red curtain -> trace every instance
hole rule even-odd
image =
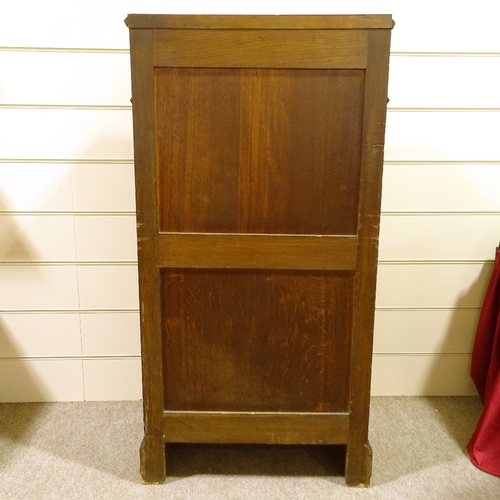
[[[480,396],[484,404],[483,410],[476,428],[467,448],[472,463],[479,468],[492,474],[500,476],[500,246],[496,251],[496,256],[493,271],[485,297],[479,320],[472,356],[471,375]]]

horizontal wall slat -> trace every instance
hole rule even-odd
[[[1,211],[10,210],[26,210],[30,211],[47,210],[73,210],[71,183],[71,166],[56,164],[18,164],[0,163],[0,207]]]
[[[131,308],[120,307],[122,308],[70,308],[59,309],[57,308],[40,308],[36,309],[34,308],[28,309],[24,308],[0,309],[1,314],[17,314],[21,315],[42,314],[54,315],[59,314],[103,314],[126,313],[128,314],[139,313],[139,307]]]
[[[373,356],[372,375],[372,396],[393,396],[397,395],[408,396],[469,396],[477,394],[470,375],[470,354],[459,355],[438,354],[436,355],[403,355],[397,356],[377,355]]]
[[[104,266],[82,266],[78,268],[79,300],[79,306],[84,309],[97,309],[138,308],[139,303],[138,294],[138,287],[137,266]]]
[[[104,264],[80,266],[74,265],[55,266],[4,265],[0,266],[0,281],[1,311],[48,311],[57,310],[61,311],[98,310],[138,310],[138,302],[137,265],[108,265]]]
[[[500,212],[500,196],[498,196],[498,186],[500,186],[500,162],[494,165],[460,164],[396,165],[386,164],[384,168],[382,203],[382,211],[469,211],[473,212],[490,211]]]
[[[70,212],[87,211],[135,211],[135,199],[134,168],[133,164],[88,164],[70,163],[65,164],[34,161],[30,163],[0,163],[0,211],[20,211],[33,212],[56,211]]]
[[[2,310],[19,309],[78,309],[79,305],[77,271],[76,266],[42,266],[38,267],[4,265],[0,267],[0,293]]]
[[[447,310],[419,310],[415,311],[399,310],[375,310],[374,345],[373,349],[376,354],[383,353],[471,353],[473,345],[480,309],[451,309]]]
[[[450,5],[444,2],[434,2],[430,0],[424,0],[419,3],[417,8],[410,4],[396,0],[382,3],[392,13],[396,23],[393,33],[391,48],[392,51],[414,52],[500,52],[500,41],[496,33],[495,20],[500,12],[498,4],[489,0],[481,0],[474,5],[474,9],[457,7],[450,16]],[[463,36],[469,32],[472,36]]]
[[[164,438],[169,442],[245,443],[278,444],[344,444],[347,440],[349,417],[347,413],[310,413],[306,414],[264,413],[259,414],[242,412],[237,413],[185,412],[163,412],[163,430]],[[224,427],[224,432],[219,431]]]
[[[132,110],[100,110],[32,109],[2,109],[0,116],[0,135],[2,139],[2,149],[1,154],[3,158],[49,158],[53,159],[62,158],[133,158],[132,129]]]
[[[500,215],[429,215],[389,216],[381,216],[379,258],[384,259],[417,260],[478,259],[489,260],[493,259],[495,248],[500,238]]]
[[[0,262],[51,264],[50,262],[70,263],[100,261],[124,261],[137,262],[136,228],[135,215],[59,215],[56,220],[53,215],[18,215],[0,214]]]
[[[159,267],[182,268],[234,268],[279,269],[330,270],[354,270],[356,266],[357,238],[350,236],[303,236],[228,234],[222,235],[184,233],[162,233],[159,237]]]
[[[0,359],[0,402],[33,402],[80,401],[84,400],[82,362],[78,360],[30,360]]]
[[[130,84],[130,58],[128,53],[85,53],[0,51],[0,67],[2,67],[2,91],[0,95],[0,104],[55,105],[77,105],[130,106],[131,91]],[[36,75],[36,85],[33,85],[33,75]]]
[[[470,308],[481,307],[488,281],[491,275],[492,263],[484,263],[471,264],[423,264],[409,263],[398,265],[379,265],[378,269],[376,305],[380,308],[426,308],[430,307],[449,308]]]
[[[489,108],[500,107],[500,94],[498,90],[498,83],[500,79],[500,57],[430,57],[392,56],[390,62],[389,92],[389,108]]]
[[[140,356],[139,312],[120,312],[90,313],[69,312],[65,313],[38,313],[33,311],[22,314],[1,313],[0,318],[0,358],[26,357],[30,358],[45,357],[79,357]]]
[[[141,363],[140,359],[134,359],[128,360],[118,359],[116,360],[83,360],[83,372],[85,392],[84,397],[86,401],[105,401],[128,400],[138,400],[142,398],[142,390]]]
[[[135,216],[110,216],[78,215],[74,217],[76,241],[76,255],[79,260],[92,261],[110,260],[115,261],[137,261],[136,224],[136,220]]]
[[[100,165],[88,164],[86,165],[74,165],[72,169],[73,192],[74,206],[75,210],[128,210],[135,211],[135,195],[134,164],[110,164]]]
[[[0,358],[11,357],[65,356],[77,356],[82,354],[82,349],[80,333],[80,319],[78,314],[4,314],[0,314]]]
[[[53,217],[40,215],[11,215],[1,214],[0,219],[0,261],[32,261],[55,260],[75,260],[76,256],[75,249],[75,234],[72,216],[59,216],[56,224]]]
[[[83,356],[109,356],[140,355],[140,336],[139,313],[124,313],[117,312],[113,313],[99,313],[83,314],[79,315],[81,324],[81,348]]]
[[[387,118],[385,160],[393,161],[416,160],[458,160],[463,161],[472,160],[500,160],[500,144],[498,140],[498,130],[500,130],[500,112],[457,112],[451,113],[439,112],[416,113],[412,112],[400,112],[396,113],[388,113]]]

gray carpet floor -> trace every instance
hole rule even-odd
[[[474,499],[489,500],[500,499],[500,479],[476,469],[469,461],[465,448],[481,412],[481,404],[478,398],[464,397],[406,398],[372,397],[370,439],[374,453],[372,485],[367,489],[347,488],[342,475],[343,450],[328,447],[272,446],[178,445],[169,448],[169,476],[165,484],[157,486],[143,485],[139,473],[139,447],[142,437],[142,402],[115,402],[0,404],[0,500],[11,499],[103,499],[194,499],[332,500],[337,499]]]

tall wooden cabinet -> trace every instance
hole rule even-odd
[[[371,451],[368,440],[369,396],[390,34],[393,23],[390,15],[348,16],[207,16],[129,15],[132,79],[145,436],[141,449],[141,471],[145,482],[162,482],[167,474],[165,443],[346,444],[346,480],[349,485],[368,485],[371,471]]]

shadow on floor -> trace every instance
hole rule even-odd
[[[120,402],[52,403],[24,403],[0,406],[0,417],[4,423],[4,431],[8,437],[17,436],[17,443],[11,443],[11,447],[24,446],[39,450],[45,456],[53,456],[71,463],[75,463],[132,483],[141,483],[139,460],[139,446],[142,439],[142,413],[140,400]],[[168,446],[168,472],[167,483],[194,476],[215,475],[323,477],[344,485],[344,472],[345,448],[341,446],[300,446],[226,445],[177,444]],[[42,419],[33,426],[33,422],[42,412]]]
[[[178,444],[167,446],[167,453],[168,460],[167,465],[169,477],[180,478],[201,474],[232,475],[278,476],[317,476],[343,479],[345,467],[345,446],[252,445],[224,445]]]

